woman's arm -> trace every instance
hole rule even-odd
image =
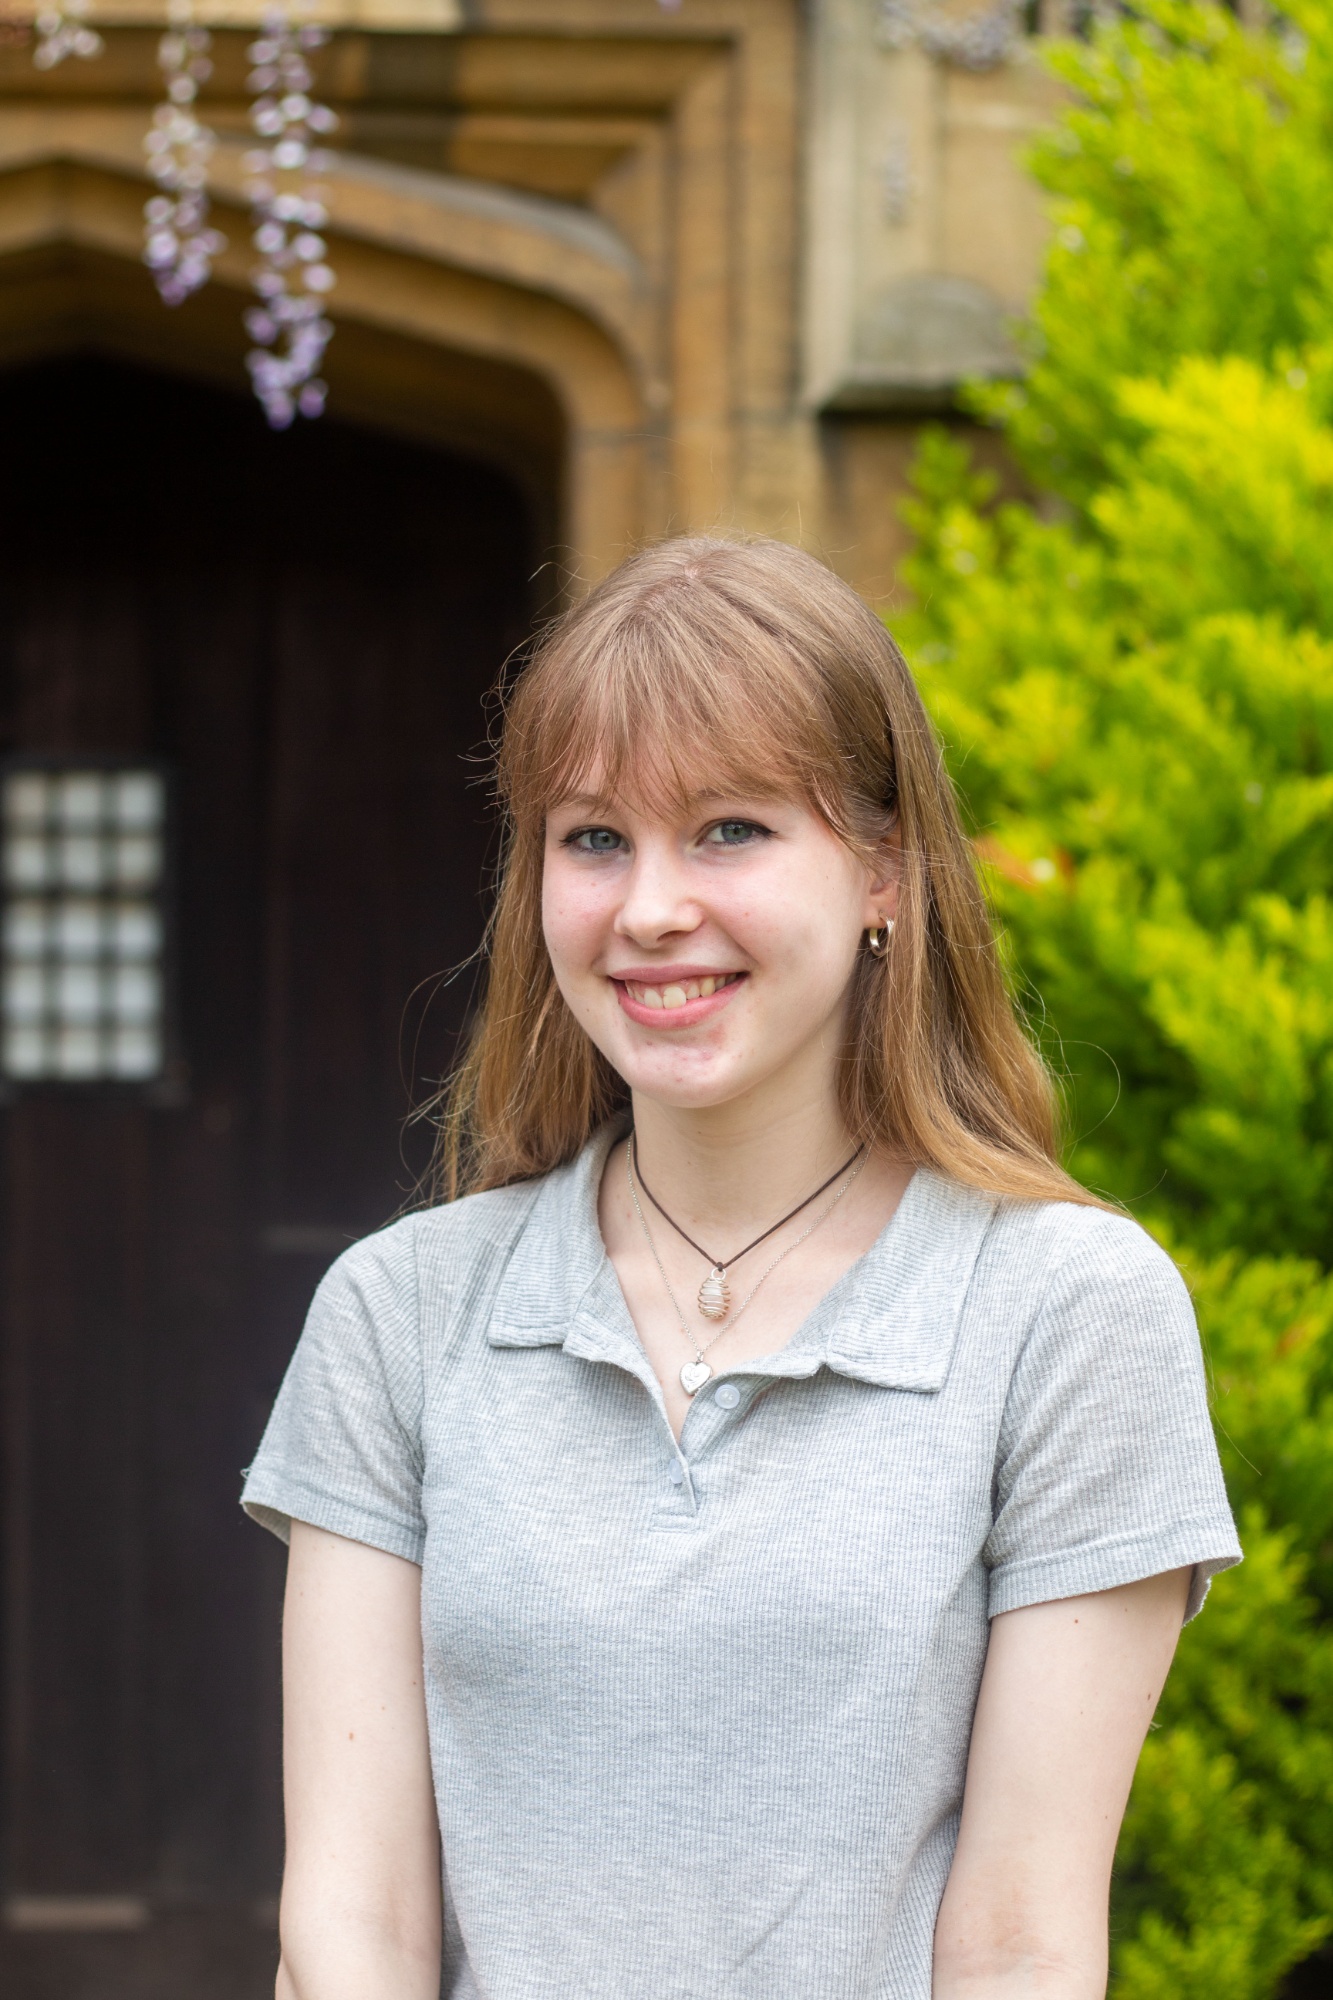
[[[299,1522],[292,1529],[284,1618],[284,1773],[287,1843],[280,1923],[282,1953],[276,2000],[438,2000],[441,1945],[441,1876],[424,1702],[419,1568],[407,1561]]]
[[[933,2000],[1102,2000],[1107,1982],[1107,1909],[1113,1856],[1134,1770],[1179,1637],[1190,1573],[1183,1569],[1105,1592],[1023,1608],[994,1618],[972,1736],[959,1840],[936,1928]]]

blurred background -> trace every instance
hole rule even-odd
[[[816,549],[890,621],[920,676],[965,798],[1019,995],[1063,1085],[1072,1169],[1131,1207],[1183,1262],[1199,1303],[1227,1469],[1250,1555],[1191,1629],[1140,1770],[1116,1873],[1113,1992],[1128,2000],[1303,2000],[1333,1991],[1333,977],[1333,13],[1324,0],[1138,0],[343,0],[266,12],[252,0],[77,0],[41,13],[11,0],[0,18],[0,1288],[4,1340],[0,1989],[14,2000],[250,2000],[272,1990],[280,1866],[278,1652],[282,1550],[240,1517],[236,1496],[314,1285],[333,1255],[414,1197],[431,1133],[405,1121],[447,1068],[466,1020],[496,843],[485,782],[486,694],[514,646],[640,541],[691,529],[769,533]]]

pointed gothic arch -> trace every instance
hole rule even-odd
[[[337,407],[347,416],[488,458],[519,478],[534,503],[546,547],[577,551],[580,574],[593,576],[610,566],[645,526],[649,378],[646,282],[633,253],[606,224],[573,204],[349,155],[330,174],[335,219],[330,234],[339,283],[332,307],[338,332],[325,365]],[[42,106],[8,121],[0,147],[0,366],[83,347],[242,387],[249,258],[240,139],[223,139],[212,166],[215,219],[229,241],[206,291],[175,310],[164,309],[140,260],[144,193],[140,117],[121,108]]]

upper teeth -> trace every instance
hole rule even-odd
[[[627,982],[627,989],[631,997],[641,1004],[650,1008],[671,1009],[681,1007],[689,1001],[711,996],[718,988],[727,984],[734,975],[711,976],[658,986],[650,986]]]

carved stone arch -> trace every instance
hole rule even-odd
[[[544,546],[573,552],[584,579],[604,572],[643,529],[648,365],[644,282],[634,255],[608,226],[570,204],[376,161],[342,157],[332,175],[335,339],[326,359],[334,407],[348,416],[467,451],[505,467],[529,492]],[[215,220],[229,240],[207,289],[172,312],[162,305],[142,264],[142,119],[134,110],[44,106],[8,119],[0,152],[0,364],[83,346],[240,386],[245,383],[243,317],[250,261],[239,142],[223,140],[212,165]]]

